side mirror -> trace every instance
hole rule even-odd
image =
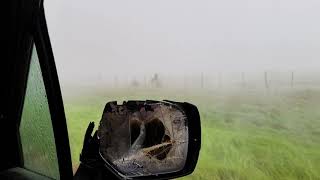
[[[119,106],[116,102],[110,102],[106,104],[99,127],[95,135],[97,144],[95,146],[98,152],[104,167],[101,171],[108,171],[106,174],[111,173],[120,179],[167,179],[181,177],[192,173],[196,165],[200,149],[201,141],[200,118],[198,110],[193,104],[169,101],[148,101],[128,101]]]

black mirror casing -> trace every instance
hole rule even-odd
[[[89,178],[92,179],[108,179],[112,178],[123,179],[169,179],[181,177],[191,174],[194,170],[197,163],[201,145],[201,132],[200,117],[199,112],[196,106],[189,103],[183,102],[177,102],[165,100],[162,102],[167,102],[176,105],[184,111],[187,118],[188,136],[188,148],[186,160],[184,165],[182,169],[178,171],[172,172],[155,174],[143,176],[128,177],[122,172],[111,162],[103,158],[99,158],[97,154],[99,152],[100,157],[102,156],[99,151],[99,145],[99,141],[97,135],[97,131],[92,137],[90,136],[93,130],[93,123],[90,124],[86,133],[84,142],[84,146],[81,154],[80,159],[83,165],[95,172],[94,174],[100,174],[96,177],[100,178]],[[110,103],[114,103],[116,102],[111,102],[106,104],[104,112],[109,108],[110,110]],[[153,102],[159,102],[147,100],[148,103]],[[138,101],[129,101],[124,103],[136,102]],[[77,179],[83,179],[82,177]]]

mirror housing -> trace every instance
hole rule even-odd
[[[191,174],[195,169],[199,154],[201,143],[201,135],[200,116],[197,107],[189,103],[164,100],[165,101],[148,101],[130,101],[124,102],[121,106],[114,101],[106,104],[99,127],[92,139],[88,138],[93,130],[93,124],[89,125],[85,138],[83,150],[80,157],[82,164],[87,164],[91,167],[96,165],[89,162],[99,162],[100,166],[96,166],[104,174],[113,175],[119,179],[168,179],[181,177]]]

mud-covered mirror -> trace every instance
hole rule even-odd
[[[183,171],[185,169],[188,157],[190,158],[192,154],[196,153],[196,159],[198,156],[199,146],[197,151],[190,149],[190,132],[188,112],[183,106],[173,102],[165,101],[129,101],[119,105],[115,102],[111,102],[106,104],[98,130],[99,148],[99,153],[103,160],[123,177],[141,177],[165,174],[172,174]],[[193,138],[191,144],[197,141],[200,143],[200,137],[196,137],[199,139]],[[191,150],[196,152],[188,152]]]

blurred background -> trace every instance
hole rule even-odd
[[[320,26],[317,22],[320,16],[320,2],[315,0],[271,0],[228,0],[224,1],[206,0],[199,1],[183,0],[158,0],[114,1],[56,0],[45,2],[45,9],[50,36],[62,90],[68,124],[74,170],[78,168],[84,133],[90,121],[95,121],[97,126],[101,118],[104,105],[108,102],[114,100],[146,99],[187,101],[198,106],[201,116],[203,142],[198,165],[194,173],[185,179],[320,179],[320,173],[320,72]]]

